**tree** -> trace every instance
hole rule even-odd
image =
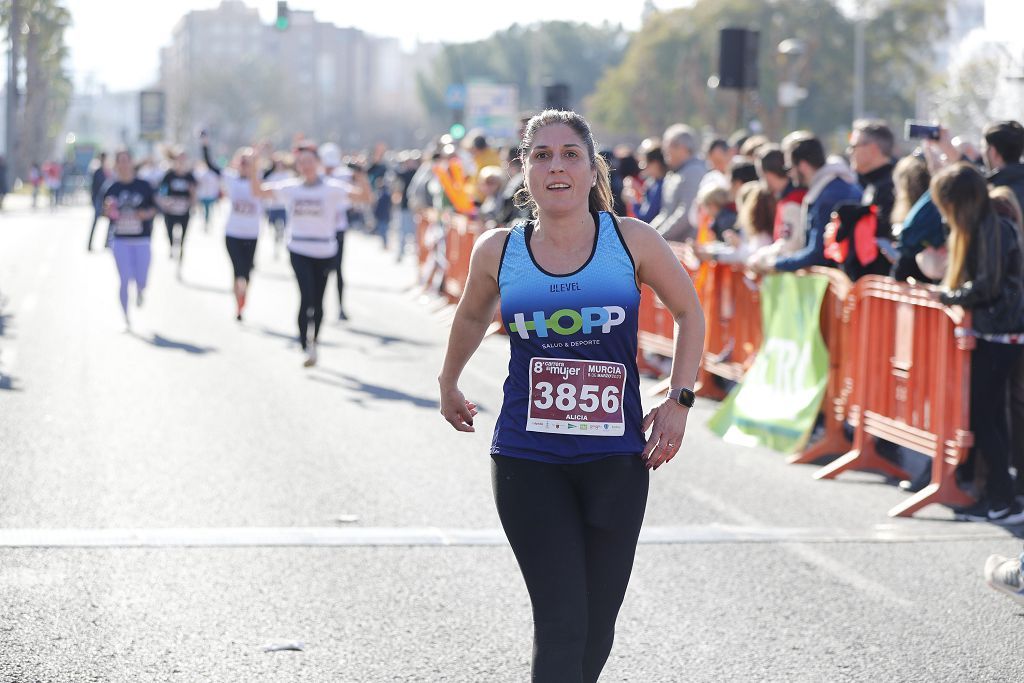
[[[419,74],[418,83],[420,97],[435,129],[447,128],[451,114],[443,99],[448,85],[466,83],[475,79],[516,85],[519,91],[521,109],[539,109],[543,104],[543,85],[550,80],[569,84],[572,99],[578,104],[590,92],[606,70],[620,61],[629,36],[621,26],[606,24],[599,26],[571,22],[553,21],[524,26],[516,24],[481,41],[461,44],[447,44],[426,71]]]
[[[797,111],[797,124],[824,134],[849,127],[852,116],[852,99],[854,23],[829,0],[698,0],[692,7],[653,15],[632,39],[621,63],[608,71],[587,102],[587,113],[599,127],[614,134],[640,136],[656,134],[677,120],[723,133],[735,128],[737,117],[737,93],[708,89],[707,79],[717,71],[718,31],[727,25],[759,29],[759,89],[746,97],[746,113],[762,122],[765,132],[776,139],[785,133],[783,110],[777,104],[778,85],[784,69],[775,47],[786,38],[800,38],[808,47],[800,83],[809,93]],[[876,17],[867,24],[866,100],[869,113],[892,121],[913,114],[916,89],[926,87],[931,47],[945,30],[945,0],[879,0]]]
[[[68,55],[63,33],[71,24],[71,14],[55,0],[18,0],[22,24],[19,54],[14,58],[24,65],[24,99],[17,117],[18,149],[14,156],[19,160],[19,167],[14,170],[14,175],[21,175],[28,163],[44,160],[53,153],[56,139],[66,115],[72,92],[72,84],[63,64]],[[0,22],[9,29],[12,0],[0,0]]]
[[[209,128],[219,148],[229,150],[266,138],[279,147],[287,146],[297,116],[293,106],[296,101],[294,81],[286,77],[280,68],[258,58],[228,60],[198,71],[180,105],[191,116],[179,118],[183,121],[199,121]],[[190,130],[175,130],[174,137],[178,140],[189,140]]]

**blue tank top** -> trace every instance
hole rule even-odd
[[[502,253],[498,276],[502,320],[510,340],[511,352],[508,376],[504,384],[504,400],[493,436],[491,453],[552,463],[582,463],[616,455],[637,455],[643,451],[642,413],[636,357],[640,292],[636,283],[635,266],[614,217],[609,213],[592,214],[597,228],[591,256],[578,271],[560,276],[544,271],[535,261],[529,246],[533,223],[521,224],[511,228]]]

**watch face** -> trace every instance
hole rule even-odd
[[[691,391],[684,388],[676,391],[672,397],[679,403],[687,407],[692,407],[695,400],[695,394]]]

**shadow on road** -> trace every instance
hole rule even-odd
[[[224,294],[232,294],[233,290],[228,287],[219,287],[197,283],[194,283],[184,280],[179,283],[186,288],[207,293]]]
[[[318,366],[309,375],[310,380],[362,393],[368,398],[380,400],[408,402],[417,407],[436,409],[439,404],[436,398],[425,398],[413,395],[393,388],[367,383],[340,372]],[[355,398],[354,402],[363,403],[363,399]],[[339,378],[341,382],[332,378]]]
[[[345,327],[346,331],[353,334],[366,337],[370,337],[379,341],[381,345],[385,346],[393,344],[404,344],[419,347],[430,347],[436,345],[425,342],[391,335],[383,334],[351,327]]]
[[[270,337],[286,340],[295,344],[298,345],[298,338],[296,334],[288,334],[267,327],[263,327],[258,329],[259,332]],[[336,348],[340,346],[333,342],[326,342],[322,341],[318,341],[318,347],[323,348]]]
[[[151,338],[147,338],[137,334],[133,333],[131,334],[146,343],[158,348],[183,351],[187,353],[201,355],[209,353],[215,353],[218,349],[211,347],[202,347],[186,342],[173,340],[156,333],[155,332]]]

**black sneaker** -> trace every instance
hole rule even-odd
[[[989,521],[989,516],[991,507],[987,500],[979,500],[978,502],[968,507],[955,509],[954,511],[956,519],[962,521]]]
[[[1014,526],[1024,524],[1024,508],[1015,500],[1005,507],[1001,506],[997,510],[995,506],[988,512],[988,521],[1005,526]]]

